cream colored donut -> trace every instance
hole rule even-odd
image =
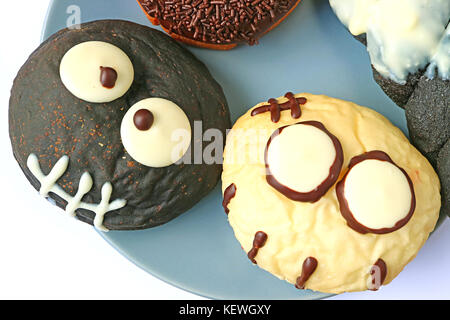
[[[224,208],[229,211],[228,218],[237,239],[246,253],[258,266],[298,287],[322,292],[335,293],[378,289],[379,285],[390,283],[415,256],[435,227],[441,205],[439,180],[431,165],[409,142],[402,132],[380,114],[368,108],[349,102],[324,96],[302,93],[294,96],[306,98],[306,103],[300,105],[302,116],[294,118],[288,108],[280,111],[280,118],[278,122],[271,120],[271,110],[252,115],[252,111],[269,103],[261,103],[239,118],[228,135],[224,155],[223,176]],[[266,162],[267,158],[266,151],[268,141],[276,130],[300,122],[319,122],[334,136],[339,140],[343,153],[343,161],[337,179],[318,200],[306,202],[292,200],[268,183]],[[370,176],[374,167],[391,180],[389,171],[396,174],[391,183],[397,183],[402,192],[398,192],[396,196],[407,197],[396,206],[387,196],[380,196],[380,202],[404,215],[406,211],[405,203],[410,203],[413,210],[411,195],[415,196],[415,208],[412,214],[399,229],[393,231],[379,230],[360,232],[351,227],[342,213],[335,186],[346,177],[351,159],[376,150],[389,156],[393,165],[376,166],[376,162],[359,167],[359,171]],[[355,170],[349,181],[355,185],[361,181]],[[294,153],[285,148],[278,148],[287,154],[279,155],[288,157]],[[288,103],[288,98],[282,97],[277,99],[278,104]],[[414,188],[409,191],[406,175]],[[376,226],[383,226],[383,221],[376,220]],[[291,138],[293,151],[296,146],[295,139]],[[393,224],[388,214],[385,223]],[[324,152],[329,152],[330,148],[324,144]],[[376,185],[385,185],[381,179]],[[374,212],[365,208],[362,212]],[[295,170],[295,166],[286,169]]]

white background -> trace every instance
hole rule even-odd
[[[0,90],[1,115],[0,128],[1,157],[0,162],[1,173],[0,188],[0,299],[205,299],[198,296],[173,287],[153,277],[137,267],[123,257],[105,242],[89,225],[70,219],[63,215],[61,210],[54,207],[38,196],[21,172],[12,155],[8,134],[8,107],[9,91],[16,73],[28,56],[39,44],[40,34],[49,0],[39,0],[37,1],[7,1],[1,11]],[[448,218],[443,226],[432,236],[418,255],[392,283],[377,292],[369,292],[342,294],[331,299],[450,299],[450,222]]]

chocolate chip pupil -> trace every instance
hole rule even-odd
[[[145,109],[139,109],[135,114],[133,119],[135,125],[138,130],[145,131],[150,129],[154,121],[154,117],[152,113],[149,110]]]
[[[103,87],[108,88],[110,89],[114,87],[118,77],[117,73],[113,68],[107,67],[102,67],[101,65],[100,70],[101,70],[100,81]]]

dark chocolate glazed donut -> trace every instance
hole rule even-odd
[[[126,205],[104,215],[103,226],[111,230],[145,229],[166,223],[192,207],[215,187],[220,178],[221,164],[177,164],[156,168],[143,165],[133,159],[126,151],[122,143],[120,130],[123,117],[129,108],[138,101],[152,97],[168,99],[178,105],[188,117],[191,127],[194,128],[194,121],[202,121],[203,131],[214,128],[225,134],[226,129],[230,127],[229,109],[221,87],[212,77],[204,64],[176,42],[162,32],[130,22],[115,20],[104,20],[84,24],[78,29],[71,30],[67,29],[61,30],[46,41],[31,55],[19,72],[12,88],[9,111],[9,130],[14,156],[33,187],[39,190],[42,185],[29,168],[27,160],[31,153],[35,155],[42,171],[46,176],[60,159],[69,159],[68,166],[56,184],[67,194],[75,196],[83,173],[88,172],[92,177],[92,188],[82,199],[84,203],[100,203],[103,198],[103,186],[109,182],[112,187],[111,199],[126,199]],[[110,43],[122,49],[129,57],[134,67],[134,81],[126,94],[110,103],[88,103],[71,94],[62,83],[59,72],[60,62],[65,53],[77,44],[92,40]],[[90,224],[94,224],[95,212],[79,207],[74,213],[79,219]],[[53,199],[59,207],[66,208],[68,202],[51,191],[47,196]],[[205,146],[204,142],[195,141],[196,145]],[[194,145],[194,134],[190,144]]]

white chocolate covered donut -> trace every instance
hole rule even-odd
[[[311,94],[298,94],[294,97],[300,102],[301,116],[293,117],[294,104],[285,97],[277,98],[279,108],[269,107],[270,103],[260,103],[238,119],[227,138],[222,176],[224,199],[223,205],[235,235],[249,259],[262,268],[297,287],[332,293],[350,291],[373,290],[392,281],[415,256],[435,226],[441,205],[439,180],[431,165],[409,142],[402,132],[379,113],[347,101]],[[301,123],[320,123],[342,146],[342,162],[340,166],[337,157],[327,138],[312,129],[300,130]],[[329,180],[316,201],[301,197],[294,200],[289,196],[291,191],[307,191],[325,177]],[[284,139],[276,149],[272,150],[283,154],[263,157],[270,138],[284,126],[278,137]],[[267,171],[274,164],[282,166],[273,174],[289,191],[272,184]],[[311,166],[310,174],[301,175],[307,181],[298,181],[302,165]],[[336,162],[327,177],[322,168],[329,167],[333,157]],[[345,194],[338,200],[337,184],[344,188]],[[345,214],[345,201],[349,203],[351,217]],[[315,160],[317,150],[321,150],[323,158]],[[334,181],[331,177],[336,169],[338,174]],[[379,208],[393,211],[378,213]],[[279,162],[275,159],[291,159]],[[282,138],[286,129],[289,134]],[[306,157],[311,150],[311,158]]]

